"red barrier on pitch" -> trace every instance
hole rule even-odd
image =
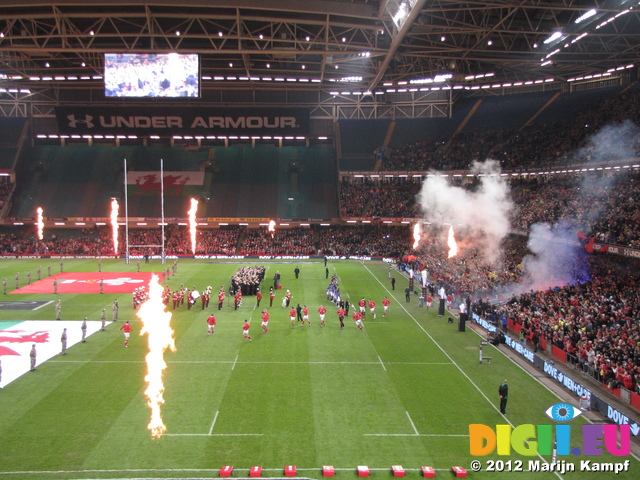
[[[453,465],[452,470],[453,473],[456,478],[466,478],[467,476],[467,470],[459,466],[454,466]]]
[[[405,471],[402,466],[392,466],[392,470],[394,478],[395,477],[404,477],[405,475]]]
[[[433,467],[429,466],[423,466],[422,469],[422,473],[424,478],[434,478],[435,476],[435,470]]]
[[[335,475],[335,471],[333,466],[323,466],[322,472],[323,470],[323,476],[328,477],[334,477]]]
[[[358,466],[357,470],[358,474],[358,477],[369,477],[370,475],[369,469],[368,466]]]
[[[250,470],[250,477],[260,477],[261,475],[262,470],[262,466],[252,466]]]
[[[296,466],[294,465],[286,465],[284,469],[284,475],[288,477],[292,477],[296,476]]]
[[[152,273],[148,272],[66,272],[53,275],[11,291],[12,294],[35,294],[48,293],[53,294],[55,288],[58,294],[77,293],[86,293],[99,294],[101,280],[103,284],[102,288],[103,294],[124,293],[131,293],[140,286],[148,287]],[[54,280],[58,283],[54,288]]]
[[[233,470],[233,466],[230,466],[226,465],[228,466],[223,466],[220,470],[219,476],[222,477],[230,477],[232,474]]]

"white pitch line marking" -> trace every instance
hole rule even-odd
[[[234,370],[237,363],[237,362],[239,355],[236,355],[236,357],[233,363],[232,367],[232,371]]]
[[[386,372],[387,370],[380,356],[378,354],[378,359],[384,371]]]
[[[44,474],[77,474],[81,473],[85,474],[90,473],[140,473],[163,472],[183,472],[210,473],[212,469],[198,469],[194,468],[174,469],[154,469],[132,468],[130,469],[83,469],[79,470],[31,471],[24,471],[0,472],[0,475],[36,475],[41,476]],[[320,472],[323,467],[302,468],[298,467],[297,471],[315,471]],[[282,468],[263,468],[263,471],[278,472],[282,472]],[[370,466],[369,471],[389,471],[389,467],[379,468],[371,468]],[[334,468],[335,471],[353,471],[354,467],[346,468]],[[450,468],[435,468],[436,471],[450,471]],[[406,468],[405,471],[414,471],[418,472],[421,470]],[[280,474],[277,478],[283,477]],[[167,436],[167,433],[162,436]]]
[[[415,433],[415,435],[420,435],[408,411],[405,411],[407,417]]]
[[[33,309],[34,311],[44,307],[54,302],[52,301],[47,301],[47,302]]]
[[[209,430],[209,435],[212,435],[213,430],[217,419],[218,417],[219,411],[217,410],[214,417],[213,421]]]
[[[416,365],[420,366],[427,365],[440,365],[453,366],[453,364],[449,362],[387,362],[387,364],[392,365]]]
[[[253,436],[263,436],[263,434],[236,433],[232,433],[224,434],[223,433],[217,434],[208,434],[210,433],[202,434],[170,434],[166,433],[162,436],[183,437],[230,437]]]
[[[469,437],[469,435],[465,435],[443,434],[363,434],[363,436],[384,437]]]
[[[413,321],[427,336],[433,343],[451,362],[469,382],[493,408],[495,410],[499,413],[499,409],[496,406],[459,365],[446,351],[433,337],[416,319],[406,308],[400,301],[398,304]],[[382,287],[390,296],[394,296],[389,290],[367,266],[363,264],[363,266],[368,272]],[[507,418],[503,416],[504,420],[513,428],[515,428],[513,423]],[[562,479],[563,477],[558,472],[554,472],[557,478]],[[546,459],[539,454],[536,455],[543,461]]]
[[[366,362],[354,362],[346,361],[342,362],[330,361],[313,361],[309,362],[295,361],[248,361],[238,362],[237,356],[234,361],[227,360],[209,361],[187,360],[168,361],[165,363],[174,365],[185,364],[204,364],[208,365],[215,364],[231,364],[235,367],[235,364],[255,364],[262,365],[266,364],[283,365],[294,364],[317,365],[378,365],[381,363],[376,361]],[[58,360],[52,359],[47,361],[49,363],[84,363],[89,364],[93,363],[97,364],[114,363],[145,363],[144,360],[68,360]],[[422,366],[431,365],[453,366],[453,364],[448,362],[385,362],[389,365],[407,365]]]

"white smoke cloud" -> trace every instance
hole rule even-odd
[[[461,223],[477,243],[475,246],[489,263],[494,263],[499,257],[500,242],[509,232],[509,212],[512,207],[509,185],[505,177],[500,176],[499,162],[492,160],[481,162],[474,162],[471,172],[479,176],[480,185],[472,192],[460,187],[450,185],[446,177],[435,175],[427,177],[417,198],[421,208],[423,219],[435,224],[451,224],[455,226]]]
[[[578,151],[578,157],[589,162],[601,162],[609,160],[632,160],[636,158],[635,148],[640,137],[640,128],[630,120],[625,120],[624,122],[617,124],[606,125],[588,139],[586,146],[582,148]]]

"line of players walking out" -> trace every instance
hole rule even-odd
[[[212,287],[208,286],[200,293],[195,286],[191,290],[183,285],[173,291],[168,285],[164,289],[162,295],[162,301],[167,308],[171,303],[174,310],[184,305],[186,299],[188,309],[191,310],[200,300],[201,310],[209,307],[209,303],[212,293]],[[342,299],[338,283],[338,276],[334,274],[327,289],[327,300],[338,307],[336,312],[341,329],[345,328],[344,319],[349,316],[350,304],[348,299]],[[296,321],[311,328],[311,320],[308,306],[298,303],[295,307],[290,304],[293,296],[289,289],[283,296],[282,307],[291,307],[288,313],[291,327],[295,329]],[[363,296],[358,303],[358,310],[353,312],[352,319],[359,330],[364,331],[364,321],[367,310],[373,319],[377,318],[376,309],[377,303],[371,299],[367,301]],[[137,310],[148,297],[148,293],[144,287],[139,287],[133,293],[133,308]],[[260,317],[262,331],[266,334],[269,330],[270,313],[267,309],[263,309]],[[207,318],[207,335],[215,335],[216,317],[212,312]],[[238,310],[242,305],[242,289],[238,288],[233,293],[233,302],[234,310]],[[319,326],[326,326],[325,318],[328,310],[324,305],[320,305],[317,310],[319,317]],[[222,310],[226,296],[225,288],[221,285],[217,298],[218,302],[217,309]],[[251,341],[249,320],[245,320],[242,327],[243,337],[246,341]],[[391,301],[385,296],[382,301],[384,318],[389,311]],[[269,296],[269,307],[273,307],[276,291],[270,287]],[[256,307],[260,308],[260,303],[263,298],[258,286],[256,293]]]

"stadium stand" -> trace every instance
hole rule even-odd
[[[386,119],[380,120],[360,120],[343,120],[339,122],[340,134],[343,157],[354,156],[370,156],[375,149],[381,145],[381,139],[385,139],[391,120]]]
[[[336,186],[337,170],[335,165],[333,149],[327,146],[277,148],[269,145],[258,145],[254,148],[248,145],[225,148],[221,147],[213,147],[213,177],[206,216],[215,217],[306,218],[335,218],[337,214],[337,199],[338,195]]]

